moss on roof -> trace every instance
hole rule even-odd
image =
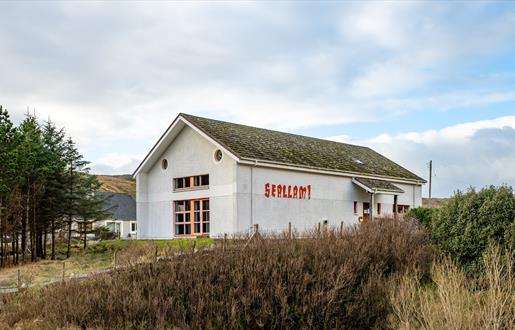
[[[275,163],[288,164],[294,166],[364,174],[423,181],[423,179],[406,169],[371,149],[366,147],[337,142],[287,133],[199,117],[181,113],[181,116],[241,159],[257,160]]]

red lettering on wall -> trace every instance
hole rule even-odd
[[[264,196],[267,198],[274,197],[278,198],[301,199],[311,199],[311,185],[303,186],[291,185],[273,184],[266,182],[265,187]]]
[[[302,186],[301,186],[299,190],[299,198],[301,199],[305,199],[306,195],[306,187]]]
[[[265,194],[264,194],[266,198],[269,198],[270,196],[270,183],[266,183],[265,186]]]

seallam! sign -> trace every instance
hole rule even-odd
[[[266,198],[279,198],[300,199],[311,199],[311,185],[304,186],[275,184],[265,183],[265,190],[264,194]]]

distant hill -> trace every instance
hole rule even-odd
[[[124,193],[129,193],[134,199],[136,196],[136,183],[134,179],[133,179],[131,175],[115,175],[111,176],[107,175],[97,175],[98,180],[102,183],[101,192]]]
[[[432,198],[431,203],[431,208],[440,208],[450,199],[448,198]],[[425,207],[430,207],[429,204],[429,199],[427,198],[423,198],[422,201],[422,206]]]

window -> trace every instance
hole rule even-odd
[[[214,154],[214,158],[216,162],[220,162],[222,159],[223,158],[223,154],[221,150],[219,149],[217,149]]]
[[[120,223],[118,222],[107,222],[106,225],[109,229],[111,232],[120,233]]]
[[[377,214],[380,215],[381,213],[381,203],[377,203]]]
[[[407,213],[409,211],[410,207],[409,205],[397,205],[397,212],[400,213]],[[395,212],[395,203],[393,206],[393,212]]]
[[[136,222],[132,222],[131,225],[131,230],[132,232],[136,232],[137,228],[137,226]]]
[[[83,232],[84,230],[84,225],[85,225],[86,231],[92,231],[93,229],[93,224],[90,222],[84,224],[84,223],[80,222],[82,223],[78,223],[78,230],[79,232]]]
[[[175,221],[175,236],[181,237],[182,236],[199,236],[209,234],[210,228],[210,217],[209,212],[210,208],[209,203],[209,199],[195,199],[191,200],[174,201],[175,215],[174,213]]]
[[[163,159],[161,165],[163,170],[166,170],[168,166],[168,162],[167,159]]]
[[[174,183],[174,191],[181,190],[194,189],[198,187],[208,187],[209,185],[209,175],[205,174],[207,175],[200,175],[187,177],[175,178],[173,179]]]
[[[356,201],[354,201],[353,208],[354,214],[358,214],[358,202]]]

